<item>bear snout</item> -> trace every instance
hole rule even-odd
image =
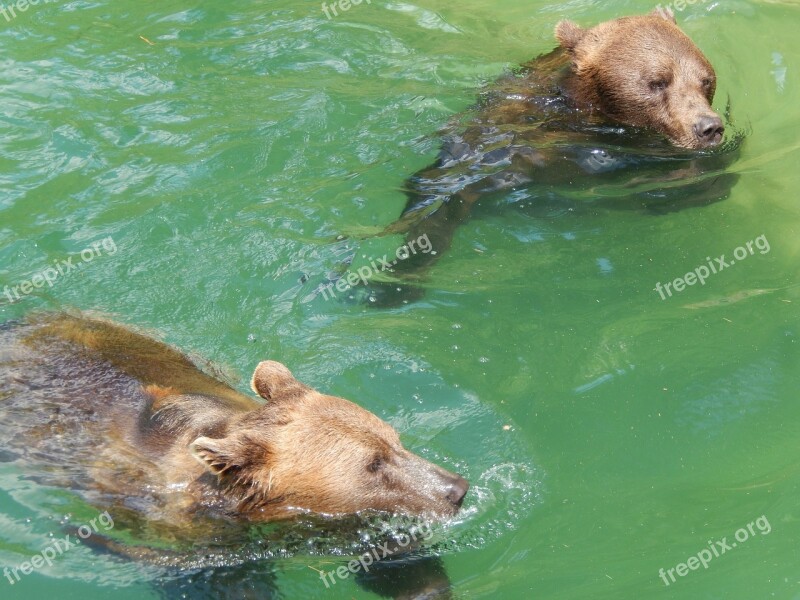
[[[446,498],[456,509],[460,508],[470,486],[468,481],[459,475],[455,475],[448,491]]]
[[[469,482],[460,475],[428,461],[406,450],[404,459],[399,465],[395,475],[399,481],[404,481],[402,487],[404,491],[397,500],[397,504],[390,510],[417,514],[431,514],[437,517],[447,517],[457,514],[470,487]]]
[[[693,131],[701,147],[717,146],[721,141],[724,134],[724,125],[720,117],[715,115],[704,115],[699,118],[693,126]]]

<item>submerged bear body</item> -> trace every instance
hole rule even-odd
[[[394,429],[373,414],[344,399],[322,394],[297,381],[284,366],[271,360],[258,364],[251,386],[267,403],[255,400],[200,370],[183,354],[158,341],[108,321],[63,315],[49,315],[0,327],[0,442],[4,460],[21,460],[32,469],[38,464],[43,482],[74,488],[99,505],[132,508],[147,518],[180,525],[200,515],[265,522],[306,512],[346,514],[375,510],[415,515],[447,516],[457,512],[469,485],[465,480],[405,450]]]
[[[580,190],[613,189],[611,207],[639,207],[657,212],[700,205],[726,198],[737,176],[725,171],[737,155],[736,148],[721,151],[713,149],[721,143],[725,126],[711,106],[716,87],[716,75],[709,61],[668,15],[652,14],[613,20],[587,30],[565,20],[555,30],[560,45],[550,53],[533,60],[491,85],[466,117],[449,126],[443,133],[441,150],[435,163],[413,175],[406,183],[407,204],[400,218],[386,228],[384,234],[401,234],[411,241],[427,235],[434,252],[416,254],[393,267],[399,282],[370,284],[373,302],[390,304],[415,298],[422,292],[412,284],[449,248],[456,228],[471,215],[476,202],[499,191],[520,190],[527,201],[556,201],[576,196]]]

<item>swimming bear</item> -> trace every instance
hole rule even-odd
[[[53,482],[73,487],[98,504],[134,506],[149,519],[190,527],[199,514],[258,523],[282,519],[305,513],[348,514],[369,510],[436,517],[450,516],[458,512],[469,486],[468,481],[404,449],[396,431],[374,414],[345,399],[320,393],[297,380],[283,364],[269,360],[257,364],[250,386],[266,403],[255,400],[202,371],[184,354],[155,339],[106,320],[65,314],[49,314],[3,325],[0,329],[0,438],[4,458],[48,467]]]
[[[401,234],[408,245],[423,238],[433,251],[407,253],[390,270],[396,282],[369,281],[363,288],[373,305],[393,305],[419,298],[423,291],[415,285],[450,246],[456,228],[469,217],[479,199],[507,190],[525,190],[533,200],[571,202],[579,189],[613,189],[606,204],[614,209],[635,208],[657,213],[710,203],[726,198],[738,176],[725,170],[737,158],[741,136],[720,148],[726,126],[711,106],[716,90],[716,72],[707,58],[677,25],[673,15],[661,9],[647,15],[618,18],[585,30],[570,21],[559,22],[554,32],[560,46],[548,54],[535,59],[491,85],[470,112],[465,129],[459,119],[445,130],[437,162],[413,175],[406,183],[407,204],[400,217],[379,235]]]

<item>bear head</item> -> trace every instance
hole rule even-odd
[[[608,117],[623,124],[654,129],[664,135],[676,146],[693,149],[712,147],[720,143],[724,133],[723,122],[711,107],[716,87],[716,74],[711,64],[690,38],[679,29],[671,12],[657,9],[648,15],[619,18],[585,30],[571,21],[561,21],[554,32],[560,44],[570,54],[573,75],[568,85],[568,92],[579,105],[598,110]]]
[[[296,380],[284,365],[273,361],[259,363],[252,379],[252,389],[269,402],[231,421],[223,438],[199,437],[190,444],[190,451],[217,480],[222,493],[235,501],[237,512],[253,520],[268,520],[306,511],[328,514],[347,514],[373,510],[412,515],[439,517],[453,515],[458,511],[469,486],[466,480],[406,450],[392,427],[370,412],[347,400],[319,393]]]

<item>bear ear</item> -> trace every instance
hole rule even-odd
[[[663,8],[660,5],[648,14],[660,17],[677,25],[677,22],[673,12],[670,7]]]
[[[265,399],[273,401],[277,399],[288,391],[293,389],[298,390],[307,388],[303,384],[296,380],[288,368],[279,362],[268,360],[259,363],[254,372],[251,382],[251,387],[253,391]]]
[[[263,467],[268,462],[270,455],[270,450],[264,442],[258,443],[251,437],[245,434],[239,435],[235,434],[222,438],[211,438],[203,436],[197,438],[189,446],[190,454],[203,465],[211,473],[221,477],[226,475],[235,476],[240,482],[249,478],[248,473]]]
[[[585,35],[587,31],[572,21],[566,20],[562,20],[556,25],[555,32],[555,36],[561,46],[568,51],[572,52]]]
[[[241,467],[240,461],[235,458],[240,455],[236,450],[237,444],[229,438],[215,439],[204,437],[199,437],[189,445],[189,449],[192,456],[205,466],[208,471],[219,476],[237,470]]]

